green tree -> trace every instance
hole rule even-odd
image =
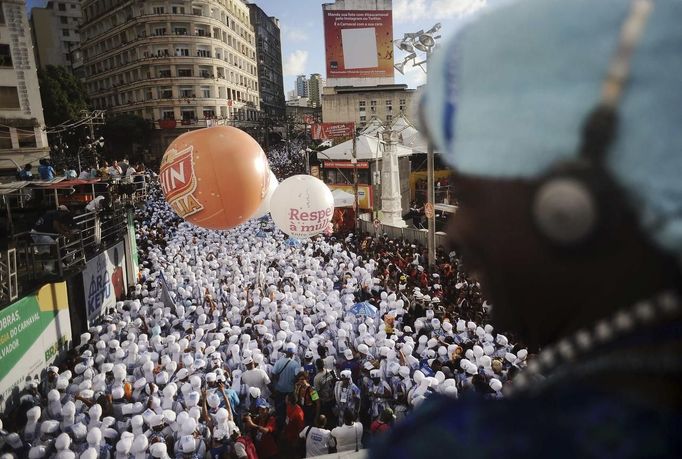
[[[54,126],[69,120],[74,120],[80,118],[80,111],[88,109],[88,99],[84,88],[81,82],[70,72],[65,67],[48,65],[45,69],[39,69],[38,74],[39,82],[45,120],[47,126]]]
[[[133,145],[147,145],[153,128],[152,123],[137,115],[125,114],[120,114],[107,119],[103,131],[103,136],[105,139],[105,146],[106,150],[113,153],[114,159],[121,159],[122,156],[131,156],[133,153]]]

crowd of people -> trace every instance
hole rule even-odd
[[[485,306],[476,283],[459,271],[454,254],[439,254],[439,263],[432,271],[426,266],[423,249],[401,241],[347,234],[293,243],[277,230],[267,217],[226,232],[210,232],[185,223],[175,215],[156,188],[138,215],[138,242],[143,259],[140,283],[95,325],[80,337],[70,359],[60,367],[50,367],[42,381],[28,386],[15,413],[2,433],[3,459],[24,457],[93,458],[130,457],[295,458],[360,449],[433,394],[454,397],[464,393],[487,398],[502,398],[502,389],[524,365],[528,354],[485,322]],[[273,168],[293,169],[284,161],[270,161]]]

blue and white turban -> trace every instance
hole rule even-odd
[[[587,114],[599,102],[601,86],[617,44],[621,27],[630,11],[630,2],[623,0],[524,0],[489,9],[463,28],[432,58],[422,110],[431,136],[450,165],[461,174],[496,179],[535,179],[559,162],[575,156],[579,146],[582,123]],[[606,166],[624,190],[639,215],[643,228],[660,248],[682,260],[682,25],[682,0],[657,0],[633,57],[630,74],[619,110],[619,134],[609,153]]]

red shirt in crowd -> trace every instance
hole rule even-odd
[[[302,409],[298,404],[292,405],[287,404],[286,423],[283,434],[285,439],[290,442],[297,442],[299,437],[298,434],[302,431],[305,426],[304,421],[304,413]]]
[[[277,455],[279,453],[274,433],[276,428],[276,418],[273,416],[268,416],[266,419],[258,418],[256,424],[267,429],[267,433],[260,431],[253,431],[252,435],[255,443],[259,458],[264,459],[270,458]]]

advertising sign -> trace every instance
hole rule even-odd
[[[0,311],[0,374],[0,413],[6,410],[6,404],[14,393],[21,391],[28,380],[39,378],[41,372],[54,361],[61,351],[66,349],[72,339],[66,282],[44,285],[37,293],[27,296]]]
[[[323,163],[325,168],[349,169],[353,169],[356,167],[359,169],[369,169],[369,162],[365,161],[358,161],[356,166],[350,161],[324,161]]]
[[[354,132],[355,124],[351,122],[349,123],[323,123],[313,124],[311,127],[312,138],[318,140],[324,140],[336,138],[343,138],[352,137]]]
[[[122,300],[125,296],[127,285],[124,269],[126,263],[124,247],[124,243],[120,242],[115,246],[100,254],[87,262],[83,275],[83,281],[86,304],[87,321],[91,323],[96,318],[104,314],[107,309],[114,306],[117,300]]]
[[[327,78],[392,78],[394,74],[393,35],[392,10],[324,10],[325,45],[326,53]]]
[[[361,209],[368,210],[372,210],[373,206],[373,197],[372,186],[368,185],[358,185],[358,204]],[[351,194],[354,194],[353,185],[345,185],[329,184],[328,187],[332,190],[339,189]]]

